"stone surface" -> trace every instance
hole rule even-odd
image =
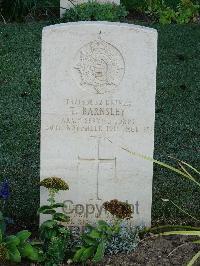
[[[74,6],[72,5],[76,5],[81,3],[88,2],[88,0],[74,0],[70,1],[66,0],[60,0],[60,16],[62,17],[65,12],[65,10],[70,8]],[[120,4],[120,0],[97,0],[97,2],[104,3],[109,2],[117,4]]]
[[[150,225],[151,221],[152,186],[153,164],[136,156],[131,156],[124,148],[152,157],[154,148],[154,131],[157,53],[157,32],[153,29],[133,25],[116,23],[81,22],[56,25],[44,28],[42,42],[42,64],[41,155],[41,179],[51,176],[58,176],[64,178],[69,184],[70,190],[60,194],[59,200],[66,201],[65,211],[70,212],[73,224],[81,224],[94,221],[98,218],[110,218],[102,209],[102,203],[107,200],[116,199],[129,202],[134,208],[133,223]],[[41,204],[45,204],[47,197],[47,192],[42,188],[41,195]]]

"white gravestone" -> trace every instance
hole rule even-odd
[[[60,16],[62,17],[66,10],[67,9],[68,9],[75,6],[75,5],[83,3],[88,2],[88,0],[70,0],[72,1],[66,0],[60,0]],[[118,5],[120,4],[120,0],[97,0],[97,2],[102,3],[113,3]]]
[[[157,32],[153,29],[127,24],[99,22],[78,22],[44,27],[42,42],[42,64],[41,155],[41,179],[52,176],[63,177],[68,183],[71,189],[60,194],[59,200],[64,201],[66,205],[65,212],[70,213],[72,224],[83,224],[108,217],[102,208],[103,202],[113,199],[125,201],[133,205],[134,213],[132,222],[137,225],[142,224],[151,225],[152,186],[153,166],[151,162],[132,156],[120,147],[127,147],[132,151],[153,157],[154,146],[154,130],[157,56]],[[47,197],[46,189],[41,190],[41,204],[45,204]]]

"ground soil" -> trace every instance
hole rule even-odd
[[[165,237],[158,237],[152,236],[142,240],[139,244],[135,251],[128,254],[121,254],[110,256],[106,256],[101,263],[95,264],[95,266],[127,266],[131,265],[146,266],[186,266],[190,259],[200,250],[199,245],[191,243],[191,238],[175,236]],[[30,264],[25,262],[20,264],[22,266],[42,266],[34,263]],[[90,262],[84,265],[93,266],[94,264]],[[15,264],[0,265],[3,266],[14,266]],[[194,266],[199,266],[200,262],[199,260]],[[70,264],[72,266],[79,265],[83,265],[81,264]],[[61,265],[63,266],[70,265],[66,263]]]
[[[182,237],[172,236],[174,237],[151,237],[143,240],[139,245],[135,251],[129,254],[121,254],[109,257],[105,257],[102,263],[98,264],[98,266],[109,266],[120,265],[118,266],[124,265],[129,266],[127,265],[156,266],[169,266],[173,265],[174,266],[187,265],[187,263],[199,250],[199,246],[195,244],[190,243],[188,238]],[[195,265],[200,265],[200,260],[199,262]]]

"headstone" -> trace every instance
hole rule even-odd
[[[72,1],[66,0],[60,0],[60,16],[62,17],[66,10],[67,9],[68,9],[78,4],[84,3],[89,1],[87,0],[70,0]],[[112,3],[120,5],[118,4],[120,4],[120,0],[97,0],[97,2],[102,3]]]
[[[45,27],[43,31],[42,46],[42,57],[41,140],[41,179],[52,176],[63,177],[68,183],[71,189],[60,194],[59,200],[64,201],[66,207],[64,211],[69,213],[73,224],[83,224],[87,222],[94,222],[98,218],[103,219],[108,217],[102,208],[103,202],[114,199],[127,202],[134,207],[133,223],[137,225],[151,225],[151,219],[153,163],[131,155],[121,147],[126,147],[132,151],[152,157],[154,148],[154,131],[157,53],[157,33],[154,29],[127,24],[99,22],[81,22],[63,24]],[[45,204],[47,197],[47,192],[41,190],[41,204]]]

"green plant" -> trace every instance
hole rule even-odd
[[[16,235],[13,235],[7,236],[0,231],[0,262],[11,261],[11,262],[20,263],[22,258],[26,258],[33,261],[37,261],[38,259],[38,250],[34,247],[32,245],[28,240],[31,234],[29,231],[26,230],[18,232]]]
[[[191,21],[195,21],[199,14],[200,6],[199,4],[194,4],[192,0],[182,0],[179,3],[175,5],[175,2],[173,5],[170,1],[162,0],[147,0],[146,3],[147,4],[145,9],[144,10],[145,12],[161,24],[170,24],[174,22],[181,24],[186,24],[190,22]]]
[[[144,228],[136,228],[125,222],[122,222],[120,226],[120,228],[119,232],[113,235],[108,241],[106,247],[106,254],[111,255],[121,253],[125,253],[127,254],[133,251],[138,245],[140,239],[139,236],[139,232]]]
[[[147,156],[142,155],[135,152],[133,152],[126,148],[122,147],[121,148],[126,151],[130,154],[141,158],[152,162],[162,167],[166,168],[175,173],[180,175],[180,176],[189,180],[195,184],[200,190],[200,183],[198,180],[200,176],[200,171],[195,168],[189,164],[183,161],[179,160],[176,159],[179,165],[179,168],[174,167],[170,165],[159,161],[154,159]],[[186,229],[184,230],[172,231],[168,231],[160,234],[165,236],[174,235],[197,236],[199,239],[191,242],[194,242],[192,243],[200,244],[200,228],[198,227],[186,227],[176,226],[176,228],[182,229]],[[200,251],[189,261],[188,266],[192,266],[200,257]],[[189,214],[184,210],[182,210],[179,206],[175,205],[177,208],[194,219],[199,221],[199,220]],[[159,227],[155,229],[159,230]],[[149,231],[153,232],[152,231],[151,228]]]
[[[69,189],[68,185],[65,181],[60,178],[56,177],[51,177],[45,179],[40,182],[40,185],[48,189],[49,196],[47,201],[51,204],[42,206],[38,209],[38,214],[46,214],[51,215],[51,219],[48,220],[42,223],[40,227],[40,237],[43,242],[43,261],[46,266],[57,265],[63,262],[67,248],[70,235],[70,230],[61,224],[69,221],[69,217],[63,213],[57,212],[57,208],[65,207],[63,203],[56,203],[55,197],[57,193],[61,190],[67,190]]]
[[[128,13],[125,8],[125,7],[121,5],[117,5],[110,3],[106,3],[102,4],[102,3],[95,2],[91,2],[80,4],[73,7],[66,11],[62,19],[63,22],[84,21],[121,21],[126,17]]]
[[[86,232],[82,236],[83,245],[79,246],[78,245],[78,249],[75,254],[73,258],[74,262],[86,262],[89,258],[95,263],[100,261],[103,259],[106,249],[106,247],[113,237],[115,235],[119,234],[121,229],[121,224],[123,219],[130,219],[132,212],[131,206],[127,203],[119,201],[115,199],[110,201],[103,204],[104,209],[116,218],[115,222],[113,224],[109,224],[102,220],[98,221],[96,226],[86,225]]]
[[[119,224],[110,225],[104,221],[99,220],[96,227],[89,225],[86,226],[86,232],[82,235],[82,239],[83,243],[78,249],[75,254],[73,260],[75,262],[80,262],[85,263],[88,259],[92,258],[92,261],[96,263],[97,262],[101,261],[104,255],[106,247],[106,245],[109,239],[115,234],[119,232],[120,228]]]
[[[195,4],[190,0],[181,0],[181,2],[178,6],[177,18],[176,19],[177,23],[182,24],[186,24],[192,21],[195,21],[196,18],[199,14],[200,10],[200,6],[199,4]]]
[[[29,237],[32,236],[30,232],[26,230],[18,232],[16,235],[13,235],[7,236],[6,232],[6,228],[7,224],[12,220],[4,216],[2,211],[0,211],[0,262],[5,262],[6,260],[17,263],[21,262],[22,258],[25,258],[34,261],[38,261],[39,257],[39,250],[35,248],[31,242],[29,241]],[[4,179],[4,180],[0,187],[0,197],[3,202],[2,205],[2,210],[4,210],[5,205],[10,195],[10,191],[9,184],[7,179]]]
[[[176,13],[172,8],[168,7],[164,8],[166,9],[161,9],[159,12],[159,23],[164,25],[169,24],[170,24],[175,21],[176,21]]]
[[[146,0],[146,6],[144,10],[144,11],[147,15],[151,17],[151,19],[156,20],[154,21],[159,21],[160,16],[162,16],[164,17],[167,12],[166,7],[164,0]]]
[[[179,165],[181,169],[181,170],[179,173],[181,176],[186,178],[193,182],[200,188],[200,183],[198,180],[200,176],[200,171],[193,167],[189,164],[183,161],[178,160]],[[178,235],[195,236],[199,237],[199,239],[191,242],[194,242],[192,243],[200,244],[200,228],[194,227],[189,227],[187,228],[182,228],[186,230],[178,231],[170,231],[162,233],[161,235],[169,236],[170,235]],[[200,257],[200,250],[189,262],[187,265],[190,266],[194,265],[194,264]],[[187,214],[188,213],[184,210],[183,210],[178,206],[177,206],[180,210]],[[173,167],[170,167],[172,171],[177,172]],[[194,173],[198,175],[195,178]],[[191,217],[194,218],[197,220],[195,217]],[[191,216],[190,213],[189,216]],[[169,169],[169,164],[168,167]],[[193,172],[192,174],[191,171]]]

